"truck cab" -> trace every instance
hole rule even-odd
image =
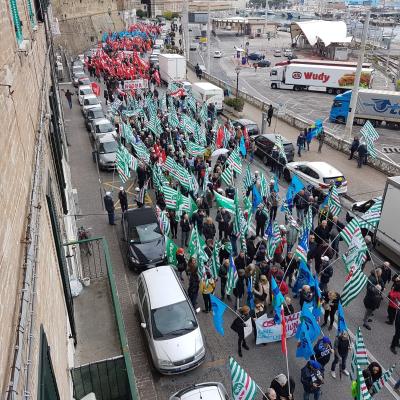
[[[281,66],[276,66],[271,69],[270,74],[271,88],[274,89],[278,89],[285,80],[285,67]]]
[[[352,91],[348,91],[344,93],[337,95],[334,99],[331,109],[329,118],[330,122],[339,123],[346,123],[347,118],[349,111],[351,96]]]

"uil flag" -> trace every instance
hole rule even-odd
[[[213,314],[213,318],[214,326],[217,332],[222,336],[224,336],[224,328],[223,315],[227,307],[228,306],[217,297],[212,294],[210,294],[212,308]]]
[[[299,272],[295,283],[292,289],[293,293],[297,294],[300,289],[301,289],[303,285],[310,285],[311,282],[313,282],[313,278],[310,270],[306,263],[302,261],[300,261],[300,263]]]
[[[274,317],[276,325],[281,323],[281,307],[285,300],[273,276],[271,278],[271,284],[272,302],[274,309],[275,313],[275,317]]]
[[[304,359],[308,361],[310,357],[314,354],[312,343],[310,339],[308,331],[305,325],[306,324],[302,324],[301,323],[298,337],[299,341],[298,341],[296,353],[296,357],[299,358],[303,357]]]
[[[253,380],[241,366],[231,357],[229,359],[229,365],[231,377],[232,387],[232,396],[234,400],[252,400],[256,398],[257,392],[257,385]]]

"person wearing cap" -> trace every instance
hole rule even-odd
[[[241,358],[242,356],[242,347],[247,350],[249,350],[249,348],[245,340],[244,333],[244,329],[246,325],[245,321],[249,319],[250,317],[250,308],[246,305],[237,310],[239,311],[239,316],[235,319],[231,325],[231,329],[237,333],[238,337],[238,354]]]
[[[322,371],[324,369],[326,364],[328,364],[329,361],[332,353],[334,353],[334,352],[330,338],[327,336],[323,337],[317,341],[314,347],[315,359],[319,362],[322,367]]]
[[[311,394],[315,400],[319,400],[321,397],[321,387],[324,383],[324,374],[323,369],[321,365],[318,361],[313,360],[309,360],[305,366],[301,370],[301,381],[303,385],[304,393],[303,400],[310,400]]]
[[[119,199],[122,213],[124,213],[128,208],[128,203],[127,194],[123,186],[122,185],[119,189],[118,197]]]
[[[115,211],[114,202],[112,198],[111,192],[107,191],[103,199],[105,208],[108,214],[108,220],[110,225],[115,225]]]
[[[320,284],[320,290],[322,291],[326,291],[328,287],[328,284],[330,280],[333,275],[333,269],[332,264],[330,261],[329,257],[325,255],[321,257],[321,264],[319,276]]]
[[[277,400],[291,400],[293,399],[293,395],[295,388],[295,381],[290,377],[289,382],[286,375],[282,373],[276,376],[271,382],[270,387],[273,388],[276,393],[277,397]]]

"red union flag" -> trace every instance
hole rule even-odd
[[[95,82],[91,82],[91,85],[93,93],[97,96],[101,95],[100,94],[101,89],[99,84]]]

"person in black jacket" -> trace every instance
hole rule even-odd
[[[317,341],[314,347],[315,358],[321,365],[324,370],[326,364],[329,362],[331,355],[334,351],[333,352],[332,344],[329,337],[325,336],[323,337]]]
[[[359,138],[356,135],[353,139],[353,141],[350,147],[350,155],[349,160],[352,160],[353,157],[355,152],[357,151],[360,144]]]
[[[197,265],[194,263],[189,263],[190,267],[189,272],[189,278],[188,295],[193,307],[196,308],[197,300],[199,289],[200,282],[197,270]]]
[[[178,248],[176,252],[177,268],[180,279],[183,281],[183,272],[186,271],[187,267],[187,262],[185,257],[184,250],[183,248]]]
[[[245,293],[245,280],[246,282],[245,270],[241,269],[237,271],[238,275],[238,278],[235,286],[233,289],[233,295],[236,297],[235,306],[234,305],[235,310],[239,308],[241,300],[243,297]]]
[[[304,393],[304,400],[309,400],[312,394],[315,400],[319,400],[321,393],[321,387],[324,383],[324,376],[323,369],[320,363],[314,360],[310,360],[301,370],[301,381],[303,385]]]
[[[347,331],[343,331],[334,339],[334,358],[333,362],[331,366],[331,374],[334,379],[336,379],[336,371],[335,373],[336,366],[340,360],[340,372],[349,377],[349,373],[346,368],[346,361],[351,347],[351,343],[349,335]]]
[[[111,192],[106,192],[105,196],[104,197],[104,205],[106,210],[108,214],[108,218],[110,226],[111,225],[115,225],[115,211],[114,202],[112,198]]]
[[[168,210],[168,215],[170,223],[171,232],[173,240],[177,238],[178,223],[176,219],[176,212],[173,210]]]
[[[381,378],[382,374],[382,368],[378,362],[371,362],[368,367],[364,370],[362,372],[365,382],[367,388],[370,393],[370,394],[374,394],[373,388],[373,384]]]
[[[124,213],[128,208],[128,201],[127,194],[123,186],[122,186],[118,189],[120,189],[118,196],[120,203],[122,213]]]
[[[322,293],[322,305],[325,311],[324,316],[324,322],[321,326],[323,327],[327,325],[328,319],[329,316],[330,318],[330,324],[328,329],[331,330],[333,326],[334,320],[335,315],[338,308],[338,304],[340,300],[340,296],[337,292],[333,291],[326,291]]]
[[[400,312],[398,311],[397,310],[395,321],[395,333],[392,339],[390,350],[391,350],[393,354],[397,355],[396,347],[400,347]]]
[[[222,241],[222,245],[219,252],[219,258],[220,264],[222,264],[224,260],[229,259],[230,253],[227,249],[226,246],[228,245],[229,241],[228,239],[223,239]]]
[[[242,356],[242,347],[246,349],[246,350],[250,350],[245,340],[244,333],[245,322],[250,316],[250,309],[249,307],[245,305],[239,309],[240,316],[237,317],[233,322],[231,326],[232,331],[233,330],[237,333],[238,337],[238,354],[241,358]]]
[[[225,259],[221,264],[218,274],[220,281],[221,300],[224,300],[226,292],[227,274],[228,274],[229,264],[229,259]],[[227,295],[227,299],[229,300],[231,299],[230,295]]]
[[[358,146],[357,153],[358,151],[358,162],[357,167],[361,169],[362,165],[366,165],[367,163],[368,152],[366,144],[362,143]]]
[[[276,393],[277,397],[275,398],[278,400],[288,400],[293,398],[293,396],[295,389],[295,383],[294,381],[290,376],[289,383],[287,377],[283,374],[278,374],[272,381],[270,385],[270,388],[274,389]],[[290,385],[290,389],[289,391],[289,387]]]
[[[226,239],[228,236],[228,231],[229,223],[231,219],[230,213],[223,208],[219,208],[216,217],[216,222],[218,222],[219,238],[221,240],[223,235]]]
[[[372,321],[371,317],[375,309],[379,308],[382,298],[381,290],[382,292],[383,283],[381,277],[382,270],[379,268],[371,271],[367,285],[367,290],[366,294],[364,298],[364,305],[366,309],[363,320],[363,325],[366,329],[371,330],[371,326],[367,323]]]
[[[210,239],[214,239],[215,233],[216,235],[216,230],[215,226],[211,217],[207,217],[203,226],[203,234],[206,240]]]
[[[332,264],[330,261],[329,257],[325,255],[321,257],[321,262],[319,278],[320,282],[320,290],[323,291],[327,291],[329,282],[331,277],[333,276],[333,269]]]
[[[181,242],[181,246],[188,246],[189,235],[191,227],[191,226],[189,218],[189,215],[186,213],[182,215],[182,217],[180,223],[182,234]]]
[[[255,215],[256,227],[256,236],[260,236],[263,237],[265,230],[265,225],[268,218],[268,214],[266,210],[263,209],[265,205],[261,204],[260,203],[257,210]]]

